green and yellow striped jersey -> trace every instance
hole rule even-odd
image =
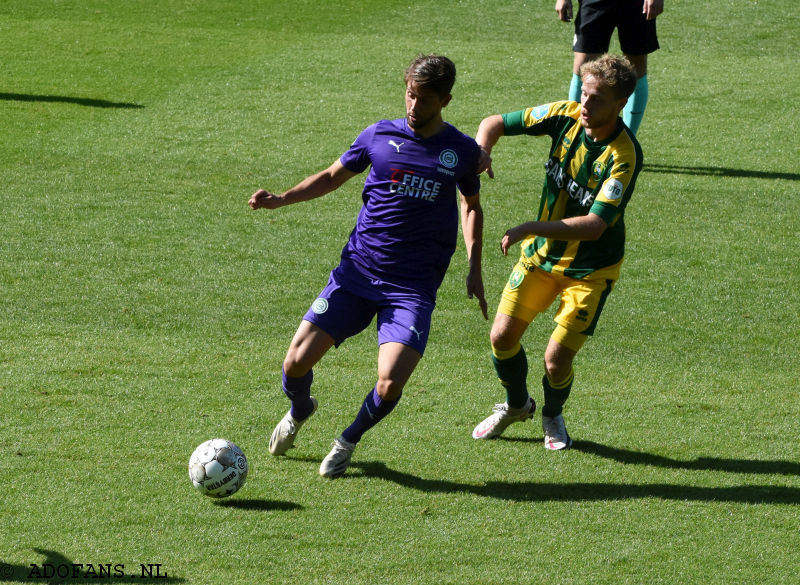
[[[603,218],[609,226],[597,241],[567,241],[531,236],[521,242],[523,264],[538,266],[547,271],[575,278],[606,278],[617,279],[624,255],[625,232],[624,213],[642,165],[642,150],[632,132],[620,122],[617,130],[606,140],[596,142],[586,136],[580,121],[580,104],[572,101],[561,101],[502,115],[506,135],[549,135],[553,141],[546,166],[546,176],[538,211],[538,221],[552,221],[594,213]]]

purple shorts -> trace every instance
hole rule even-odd
[[[355,270],[341,264],[330,273],[329,282],[302,318],[316,325],[333,337],[337,346],[350,337],[362,331],[377,317],[378,343],[397,342],[410,347],[423,354],[428,340],[432,313],[436,303],[424,294],[408,288],[368,278]]]

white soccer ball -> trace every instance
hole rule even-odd
[[[188,466],[189,476],[194,487],[204,495],[215,498],[221,498],[229,496],[238,491],[245,482],[249,468],[247,460],[243,452],[236,444],[224,439],[213,439],[200,444],[191,455]]]

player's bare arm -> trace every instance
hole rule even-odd
[[[647,20],[654,20],[657,16],[663,12],[663,0],[644,0],[643,7],[643,14],[645,14]]]
[[[273,209],[292,204],[313,199],[327,194],[335,190],[356,174],[344,167],[338,159],[328,168],[308,177],[292,188],[280,195],[276,195],[260,188],[250,197],[249,204],[252,209]]]
[[[491,169],[491,164],[492,160],[489,152],[482,148],[481,148],[476,171],[476,174],[479,175],[483,172]],[[490,178],[493,178],[493,172],[490,176]]]
[[[534,221],[524,223],[509,229],[504,235],[501,241],[501,251],[506,256],[511,246],[529,236],[535,235],[558,240],[573,241],[579,241],[596,240],[601,236],[607,227],[607,223],[600,216],[590,213],[584,216],[573,217],[555,221]]]
[[[570,22],[573,17],[573,11],[572,0],[557,0],[555,6],[555,10],[560,20],[564,22]]]
[[[503,120],[501,115],[493,115],[484,119],[480,124],[475,140],[480,146],[485,155],[481,157],[480,163],[483,168],[479,169],[479,172],[485,171],[490,178],[494,178],[494,173],[492,167],[491,151],[497,142],[504,134],[505,130]]]
[[[478,194],[470,197],[461,196],[461,210],[462,230],[468,256],[469,268],[466,284],[468,299],[477,298],[484,318],[488,320],[488,305],[486,300],[482,275],[482,250],[483,228],[483,212]]]

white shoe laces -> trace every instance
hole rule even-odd
[[[495,404],[492,410],[496,413],[501,414],[507,414],[509,409],[509,407],[507,403],[498,403],[496,404]]]

